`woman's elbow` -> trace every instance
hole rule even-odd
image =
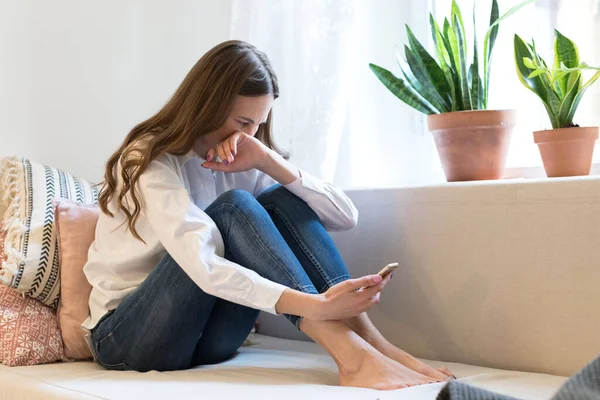
[[[357,226],[358,222],[358,212],[354,212],[348,220],[348,224],[346,230],[349,230]]]
[[[330,231],[345,231],[349,230],[353,228],[357,225],[358,221],[358,214],[356,211],[343,216],[339,220],[335,222],[334,226],[331,227]]]

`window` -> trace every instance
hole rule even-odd
[[[518,79],[515,70],[513,50],[513,38],[515,33],[528,42],[533,38],[540,53],[546,61],[552,62],[554,34],[555,28],[575,42],[579,48],[581,60],[595,66],[600,65],[600,0],[538,0],[501,23],[491,65],[490,92],[490,108],[501,109],[511,108],[519,110],[519,124],[514,132],[507,162],[507,168],[523,168],[541,166],[541,161],[537,147],[533,142],[532,131],[551,128],[546,112],[538,97],[523,86]],[[586,93],[579,107],[574,122],[582,126],[600,126],[600,83],[596,83]],[[479,45],[482,46],[483,34],[488,28],[491,0],[477,0],[476,11]],[[458,0],[466,27],[468,36],[472,36],[472,16],[474,0]],[[434,13],[438,22],[450,14],[451,0],[432,0]],[[520,0],[498,0],[501,15],[512,7],[520,3]],[[595,153],[595,162],[600,162],[600,148],[598,144]],[[592,72],[586,72],[584,77],[589,78]]]

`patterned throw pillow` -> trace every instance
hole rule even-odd
[[[59,264],[56,225],[54,219],[54,210],[53,199],[62,198],[69,199],[81,204],[97,204],[97,189],[90,184],[62,171],[30,162],[28,159],[14,158],[0,159],[0,193],[4,194],[7,209],[4,216],[4,223],[8,233],[4,243],[7,258],[0,267],[0,282],[53,308],[57,308],[60,290]]]
[[[56,315],[52,309],[35,300],[24,297],[12,289],[0,284],[0,362],[9,366],[31,365],[55,362],[63,359],[63,347]],[[0,226],[0,262],[4,261],[3,243],[6,232]]]

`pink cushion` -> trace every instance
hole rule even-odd
[[[63,356],[63,348],[57,318],[53,309],[32,298],[24,297],[16,291],[0,284],[0,362],[9,366],[19,366],[49,363],[61,360]],[[0,264],[5,258],[3,245],[6,232],[0,228]]]
[[[6,254],[4,252],[4,243],[6,238],[7,232],[7,231],[2,223],[0,223],[0,264],[6,260],[7,258]]]
[[[63,339],[65,356],[69,359],[76,360],[90,359],[92,356],[84,338],[85,332],[79,327],[89,315],[89,309],[88,305],[91,287],[83,272],[83,268],[87,260],[88,251],[95,237],[95,230],[99,214],[98,206],[79,205],[75,202],[61,199],[56,202],[55,220],[57,220],[59,253],[61,280],[61,293],[58,311],[58,316]]]

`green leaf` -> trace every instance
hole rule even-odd
[[[432,14],[429,14],[430,20],[430,25],[435,46],[438,60],[446,78],[446,80],[450,88],[450,93],[451,111],[457,111],[456,90],[453,76],[454,72],[450,64],[450,58],[448,52],[444,43],[444,39],[442,35],[439,27]]]
[[[597,71],[593,77],[581,88],[581,90],[589,88],[594,82],[600,78],[600,69],[598,69],[598,73]]]
[[[432,37],[435,45],[437,57],[441,67],[443,64],[450,65],[450,57],[446,48],[444,44],[444,38],[441,30],[439,26],[435,20],[431,12],[429,15],[429,19]]]
[[[537,68],[535,64],[533,62],[531,58],[525,57],[523,59],[523,63],[526,64],[524,65],[530,69],[535,69]]]
[[[432,104],[441,111],[445,110],[450,111],[452,106],[447,102],[450,98],[450,88],[443,71],[436,61],[427,51],[416,38],[410,28],[406,25],[407,34],[410,46],[410,51],[405,47],[405,52],[410,68],[417,79],[427,88],[435,89],[431,94],[442,108],[437,107],[437,104]],[[412,53],[411,60],[408,53]]]
[[[482,110],[483,90],[483,86],[479,75],[474,64],[471,64],[468,75],[468,79],[471,83],[471,101],[473,110]]]
[[[549,70],[545,61],[539,54],[536,49],[535,41],[532,39],[531,45],[527,44],[534,63],[538,69],[542,69],[545,73],[537,74],[542,86],[546,88],[551,95],[547,98],[548,104],[552,109],[557,118],[559,112],[562,95],[560,94],[560,90],[554,83],[553,77]]]
[[[456,36],[454,32],[452,27],[447,18],[444,19],[443,33],[443,37],[447,40],[450,47],[448,51],[451,61],[454,60],[455,63],[458,58],[458,48],[456,40]]]
[[[515,62],[517,69],[517,74],[522,84],[536,94],[542,101],[546,109],[554,129],[558,126],[558,114],[560,107],[560,103],[554,91],[549,84],[545,83],[541,76],[529,78],[530,70],[524,63],[524,58],[534,59],[537,55],[532,50],[535,46],[530,46],[523,41],[518,35],[514,35],[514,40]]]
[[[501,22],[515,13],[523,7],[536,1],[537,0],[527,0],[520,3],[512,8],[498,19],[498,8],[497,1],[493,0],[492,9],[489,28],[484,39],[484,66],[483,70],[484,82],[484,108],[487,108],[488,94],[489,88],[490,66],[491,55],[498,32],[497,27]]]
[[[553,75],[553,82],[557,82],[564,77],[570,74],[570,71],[555,71],[555,72]]]
[[[481,80],[479,74],[479,60],[478,47],[476,31],[476,14],[475,3],[473,9],[473,24],[474,28],[473,35],[474,46],[473,49],[473,61],[469,70],[469,78],[471,85],[471,101],[474,109],[478,110],[482,109],[483,103],[483,89]]]
[[[579,90],[579,87],[581,83],[581,75],[577,79],[576,84],[571,87],[571,88],[562,101],[559,112],[558,118],[560,127],[564,127],[572,125],[572,119],[568,120],[569,115],[574,101]]]
[[[557,30],[555,29],[554,53],[555,51],[554,66],[555,69],[569,68],[575,68],[579,66],[579,54],[577,46],[574,42],[563,35]],[[561,93],[564,97],[569,92],[572,85],[577,81],[581,84],[579,77],[582,73],[579,71],[575,71],[570,74],[562,76],[557,82]]]
[[[525,6],[533,3],[537,1],[538,0],[526,0],[522,2],[513,7],[508,11],[500,17],[495,20],[490,26],[486,35],[488,34],[491,35],[492,33],[493,28],[500,24],[500,23],[506,19],[511,16]],[[496,7],[497,9],[497,5],[496,3]],[[493,9],[492,12],[493,14]]]
[[[448,107],[439,101],[437,94],[433,88],[428,84],[416,78],[408,65],[400,59],[398,59],[398,62],[403,75],[406,80],[414,90],[430,104],[440,112],[448,112]],[[405,46],[405,51],[412,51]],[[414,53],[411,58],[414,62]]]
[[[374,64],[369,64],[370,68],[377,77],[384,85],[389,90],[397,97],[408,105],[421,112],[428,115],[439,113],[439,111],[432,106],[420,95],[404,80],[395,76],[389,71],[381,67]]]
[[[483,96],[483,108],[486,109],[488,101],[489,82],[490,70],[490,61],[492,52],[498,33],[499,27],[496,23],[499,18],[499,9],[497,0],[493,0],[492,5],[490,19],[490,27],[484,38],[483,61],[483,77],[484,81]]]
[[[538,69],[529,74],[528,77],[530,79],[536,77],[545,73],[546,71],[542,69]]]
[[[456,0],[452,0],[451,15],[451,20],[453,29],[458,32],[459,30],[464,38],[466,38],[466,33],[460,8]]]
[[[461,29],[455,30],[455,34],[457,42],[459,57],[458,61],[459,67],[458,71],[459,73],[462,95],[463,103],[465,110],[472,110],[473,108],[471,102],[467,65],[467,52],[465,38]],[[455,14],[454,18],[454,22],[457,26],[459,23],[458,18]]]
[[[579,104],[583,96],[588,88],[595,82],[600,78],[600,71],[598,71],[586,84],[582,86],[582,87],[577,94],[574,100],[568,115],[566,119],[568,121],[572,121],[577,110]]]
[[[563,67],[570,68],[575,68],[580,66],[579,55],[578,49],[575,43],[555,29],[555,36],[556,36],[554,45],[555,55],[555,68],[559,68]]]
[[[443,38],[445,47],[449,55],[450,60],[450,64],[453,70],[453,80],[455,88],[457,105],[456,106],[457,110],[465,110],[467,109],[463,103],[463,94],[459,70],[460,68],[458,46],[456,35],[447,18],[444,21],[444,31]]]

